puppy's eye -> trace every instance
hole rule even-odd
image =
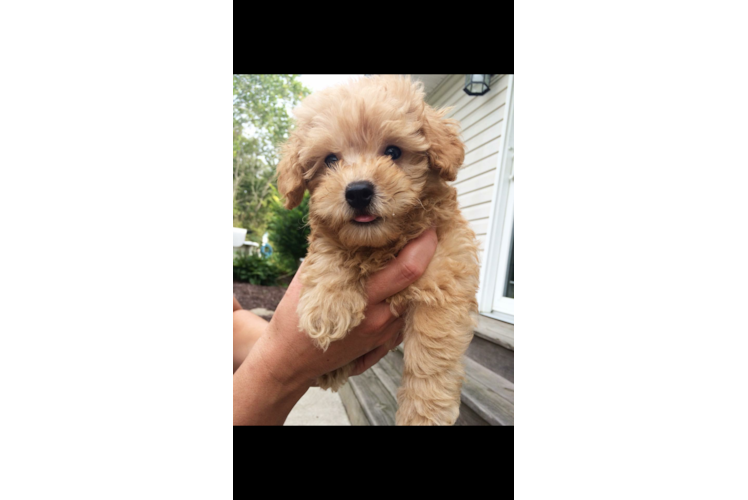
[[[387,147],[384,152],[385,155],[391,156],[393,160],[394,160],[398,159],[401,155],[401,151],[398,147],[394,146],[387,146]]]
[[[334,154],[330,154],[324,160],[328,167],[332,166],[332,164],[339,161],[336,155]]]

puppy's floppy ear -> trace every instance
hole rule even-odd
[[[287,143],[283,146],[282,157],[277,167],[278,177],[278,189],[285,199],[284,205],[287,209],[291,209],[299,205],[303,198],[305,187],[305,182],[303,176],[303,166],[299,158],[299,151],[301,147],[301,142],[296,133],[292,133],[290,138]]]
[[[430,166],[438,172],[442,178],[448,181],[454,181],[457,175],[457,171],[464,161],[465,147],[459,136],[459,124],[456,120],[443,118],[448,109],[444,109],[437,111],[426,105],[423,117],[424,124],[423,129],[425,136],[431,145],[427,153]]]

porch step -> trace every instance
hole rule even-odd
[[[480,314],[474,314],[473,316],[476,321],[475,334],[477,336],[501,346],[506,349],[514,351],[514,325]]]
[[[389,353],[364,374],[350,378],[348,383],[339,391],[350,420],[353,425],[394,425],[397,407],[396,393],[400,384],[403,365],[403,354],[401,349]],[[462,386],[460,416],[455,425],[513,425],[514,390],[513,383],[470,358],[464,357],[467,379]]]

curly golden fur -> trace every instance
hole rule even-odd
[[[396,256],[405,244],[433,225],[437,228],[438,248],[425,273],[409,287],[389,299],[393,311],[405,305],[404,372],[397,398],[399,406],[396,419],[398,425],[453,425],[459,415],[460,391],[464,375],[461,359],[472,338],[474,325],[469,312],[477,310],[476,296],[479,268],[475,235],[458,209],[455,189],[449,185],[464,160],[464,145],[460,139],[458,122],[443,118],[446,110],[436,111],[425,103],[422,84],[398,76],[373,76],[311,94],[294,112],[297,121],[278,166],[278,186],[288,209],[299,204],[306,189],[310,190],[310,246],[301,280],[303,286],[298,307],[299,325],[323,350],[332,342],[341,339],[363,320],[366,305],[365,286],[367,278]],[[351,183],[366,181],[373,185],[373,196],[364,214],[375,221],[355,222],[361,212],[346,201],[346,189]],[[351,364],[319,378],[319,386],[335,391],[344,384],[352,370]],[[388,145],[398,147],[402,156],[384,155]],[[335,162],[324,162],[330,153],[336,156]]]

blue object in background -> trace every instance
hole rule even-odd
[[[268,244],[269,236],[267,232],[263,234],[262,240],[262,244],[260,248],[260,252],[263,257],[268,258],[271,254],[272,256],[273,251],[272,247]]]
[[[263,257],[267,258],[271,255],[272,255],[273,251],[272,247],[267,243],[264,243],[260,248],[260,252]]]

